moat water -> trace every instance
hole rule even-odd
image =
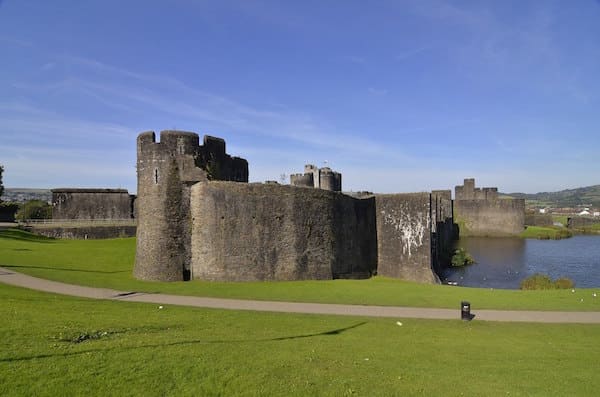
[[[554,279],[565,276],[573,280],[577,287],[589,288],[594,287],[600,287],[600,235],[577,235],[571,238],[560,240],[544,240],[509,238],[463,238],[458,241],[458,247],[463,247],[474,257],[476,264],[463,267],[447,269],[441,277],[443,283],[454,282],[462,286],[510,289],[518,289],[521,280],[535,273],[547,274]]]

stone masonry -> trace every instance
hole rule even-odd
[[[71,219],[75,220],[122,219],[129,219],[133,217],[133,208],[134,196],[129,195],[128,191],[124,189],[102,189],[58,188],[52,190],[52,218],[56,220],[64,220]]]
[[[452,241],[452,206],[449,192],[388,195],[365,195],[357,198],[341,193],[341,175],[330,170],[311,167],[291,185],[248,183],[248,166],[246,161],[225,154],[225,141],[206,136],[202,146],[196,133],[176,131],[162,131],[158,143],[153,132],[141,133],[138,138],[138,222],[136,260],[133,276],[140,279],[170,281],[193,279],[232,281],[327,279],[338,278],[365,278],[377,273],[387,276],[426,282],[437,282],[435,271]],[[315,175],[320,183],[315,185]]]
[[[475,188],[475,179],[464,179],[464,185],[455,187],[454,215],[456,223],[460,226],[460,236],[482,236],[491,237],[516,235],[524,231],[525,217],[525,203],[523,199],[502,199],[498,198],[497,188]]]
[[[334,171],[330,167],[319,168],[311,164],[305,165],[305,170],[304,174],[294,174],[290,175],[290,184],[294,186],[305,187],[310,187],[332,191],[342,191],[342,177],[341,173]]]
[[[137,214],[138,222],[136,256],[134,276],[141,279],[171,281],[190,279],[191,245],[190,189],[192,185],[198,182],[211,180],[248,181],[248,165],[246,160],[225,154],[225,143],[222,139],[205,136],[203,145],[199,145],[199,136],[193,132],[173,131],[161,131],[160,142],[156,142],[155,132],[140,133],[137,140],[137,165],[138,185]]]

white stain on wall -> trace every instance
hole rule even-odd
[[[395,229],[402,244],[402,252],[410,257],[413,251],[423,245],[423,239],[429,227],[429,214],[418,211],[414,215],[407,210],[401,210],[390,209],[381,211],[385,224],[390,225]]]

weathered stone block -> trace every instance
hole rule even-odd
[[[128,219],[133,217],[132,199],[127,190],[123,189],[83,189],[61,188],[52,190],[52,215],[53,219],[79,219],[83,220],[96,219]]]
[[[192,187],[192,276],[199,279],[227,281],[329,279],[340,277],[369,277],[375,265],[374,226],[372,203],[336,193],[315,189],[306,189],[289,186],[211,182],[199,183]]]
[[[456,221],[460,227],[460,236],[479,236],[496,237],[516,235],[520,233],[524,230],[525,218],[525,203],[523,199],[499,199],[495,200],[455,200],[454,207]]]
[[[376,196],[378,254],[378,274],[385,276],[423,282],[436,282],[437,278],[432,269],[431,246],[431,206],[429,193],[415,193],[413,194],[389,194]]]

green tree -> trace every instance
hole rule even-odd
[[[24,221],[28,219],[50,219],[52,216],[52,208],[47,202],[40,200],[30,200],[21,206],[16,216],[17,220]]]

